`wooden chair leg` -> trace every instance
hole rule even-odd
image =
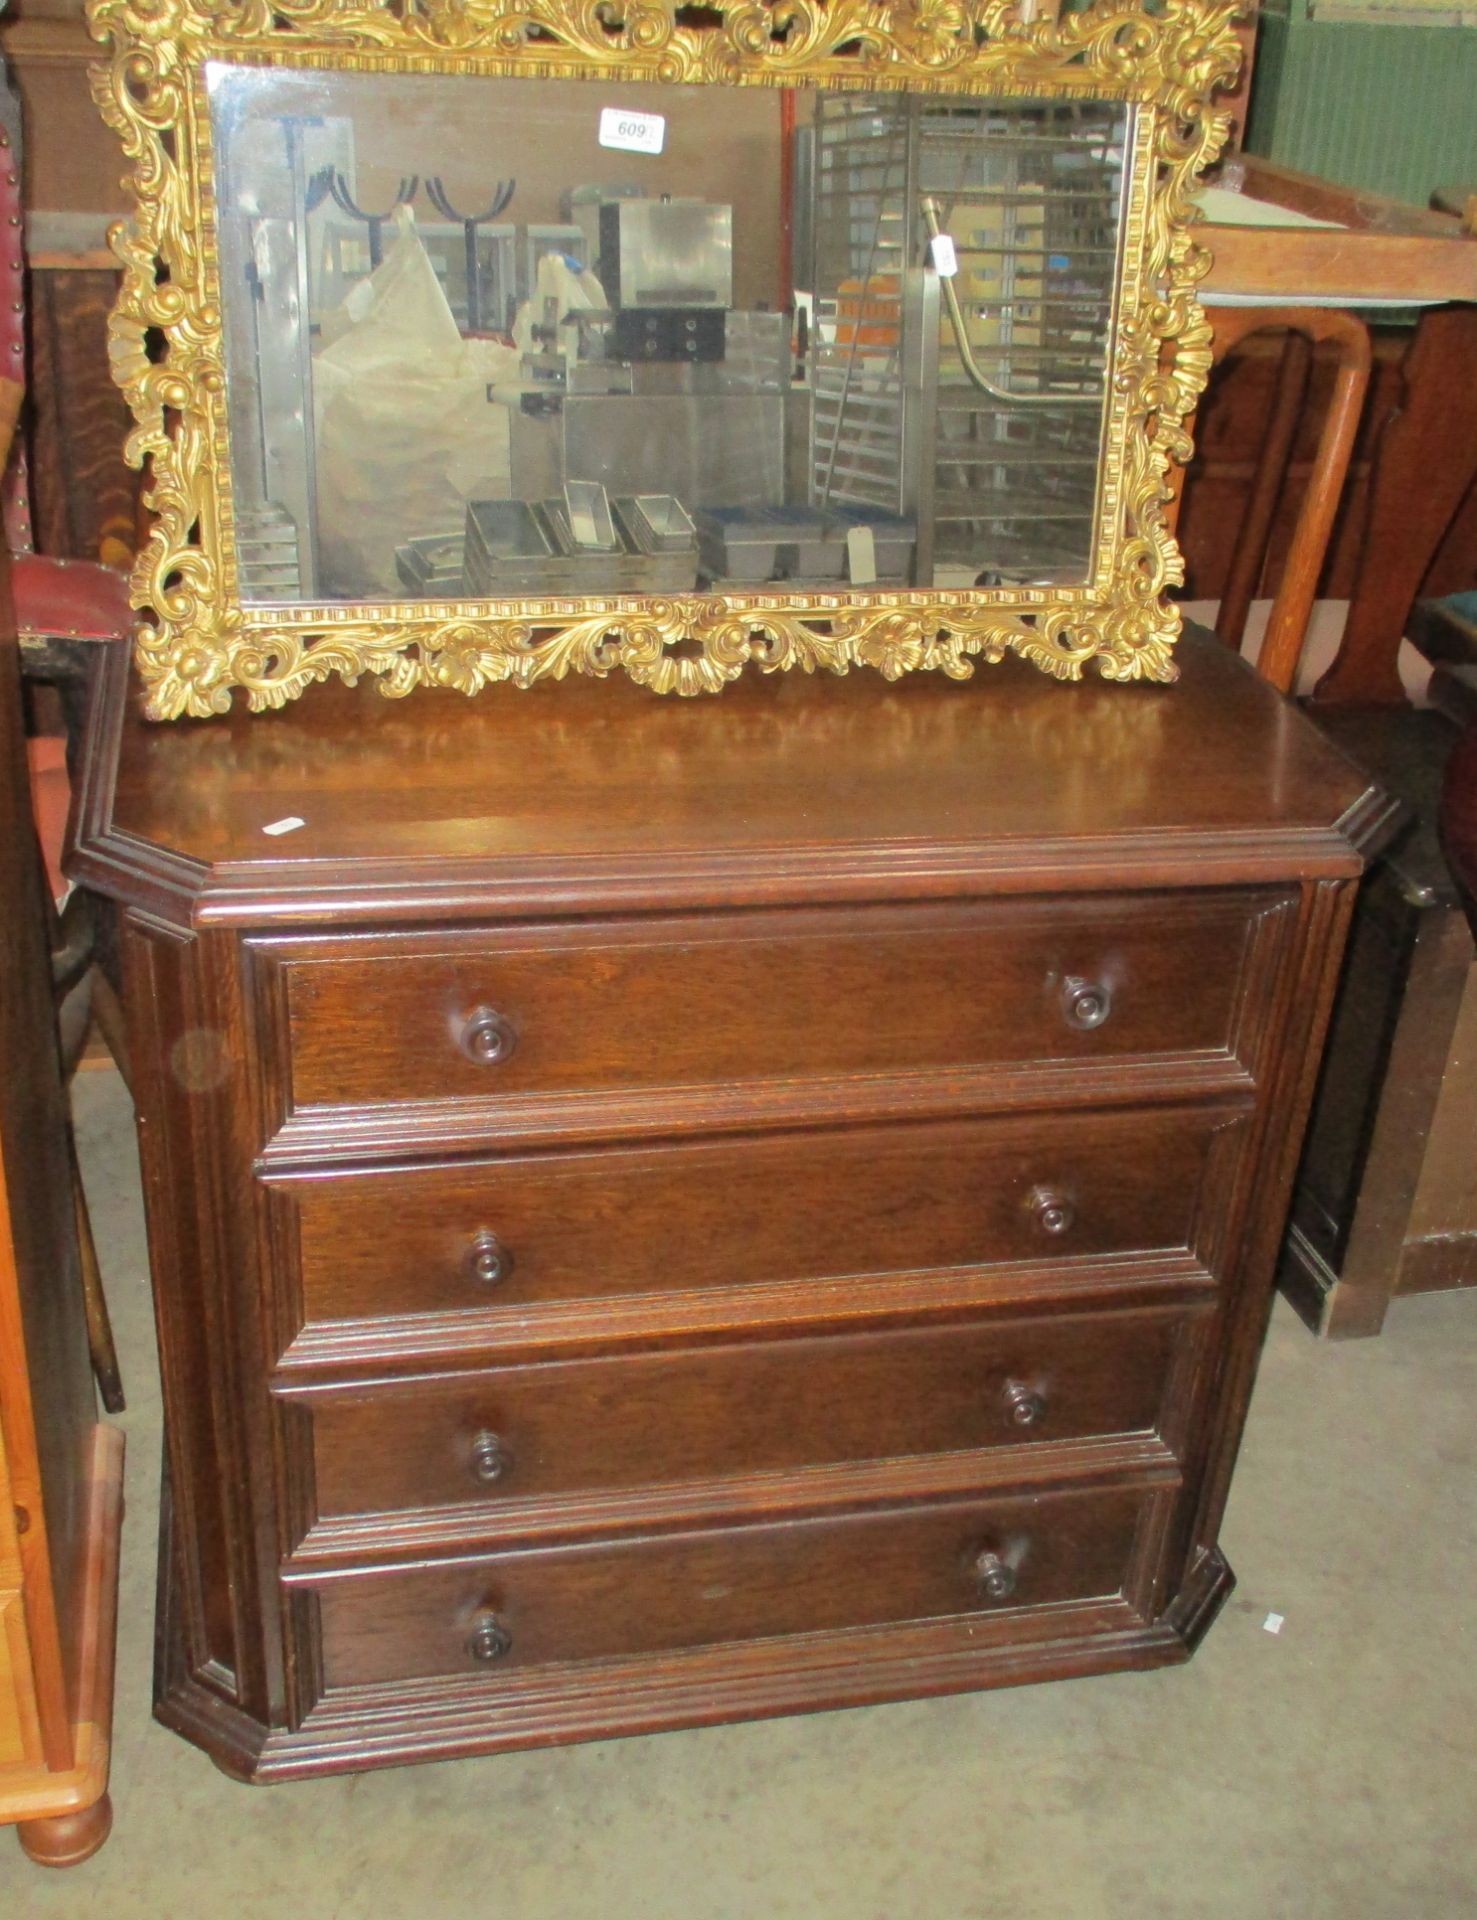
[[[1313,341],[1335,341],[1339,356],[1333,396],[1258,661],[1260,675],[1284,693],[1292,690],[1306,634],[1307,626],[1349,466],[1369,378],[1372,357],[1367,325],[1345,310],[1317,308],[1232,308],[1216,310],[1215,348],[1218,355],[1250,333],[1269,328],[1291,329]]]
[[[1258,456],[1243,521],[1236,540],[1216,622],[1217,635],[1236,651],[1241,650],[1252,602],[1264,568],[1276,506],[1283,489],[1312,364],[1312,343],[1300,332],[1289,330],[1284,340],[1275,393]]]
[[[125,1411],[125,1401],[111,1323],[97,1258],[95,1244],[74,1144],[70,1148],[72,1188],[77,1227],[86,1324],[93,1370],[103,1404],[108,1413],[117,1415]]]

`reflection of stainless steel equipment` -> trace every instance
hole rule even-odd
[[[716,309],[660,309],[624,308],[613,315],[607,338],[607,352],[621,362],[714,362],[723,360],[726,340],[725,313]]]
[[[229,300],[244,288],[250,314],[249,328],[227,328],[228,387],[238,401],[232,416],[232,466],[241,592],[246,601],[311,599],[318,590],[313,384],[309,339],[308,189],[310,144],[336,139],[340,126],[286,119],[235,123],[223,139],[218,162],[220,273]]]
[[[479,223],[474,226],[472,261],[468,258],[466,224],[418,221],[416,231],[427,252],[457,324],[464,333],[510,331],[516,314],[516,226],[510,222]],[[475,263],[475,284],[468,280],[469,265]]]
[[[696,199],[610,200],[600,206],[600,277],[612,309],[727,309],[733,306],[733,208]]]
[[[619,500],[616,504],[624,523],[647,553],[686,552],[695,550],[697,539],[694,523],[680,501],[671,494],[645,494]]]
[[[480,596],[538,594],[560,589],[551,579],[551,562],[558,551],[554,537],[540,508],[521,499],[469,501],[466,515],[464,561],[466,590]]]
[[[484,309],[482,277],[482,256],[478,231],[497,219],[509,204],[516,188],[516,178],[497,182],[486,210],[478,214],[469,214],[452,204],[440,175],[433,175],[426,180],[428,197],[445,218],[462,225],[465,316],[463,323],[469,331],[478,332],[486,325],[499,326],[505,322],[504,304],[496,284],[489,289],[490,299]]]
[[[458,597],[463,591],[464,557],[464,531],[415,538],[395,550],[395,563],[397,575],[410,594],[417,597]]]
[[[916,520],[875,507],[839,506],[831,509],[831,517],[848,537],[856,528],[864,528],[872,535],[872,557],[875,584],[904,584],[909,577],[918,527]],[[848,570],[853,580],[858,577],[848,563]]]
[[[560,213],[563,220],[580,228],[584,235],[584,247],[580,257],[585,265],[598,271],[601,248],[600,210],[603,203],[645,197],[645,188],[633,183],[594,183],[566,189],[560,195]]]
[[[743,506],[704,508],[697,516],[703,571],[712,582],[725,586],[756,585],[779,579],[798,586],[829,586],[848,576],[851,566],[850,534],[857,528],[866,528],[872,538],[873,560],[868,576],[857,584],[906,584],[917,530],[916,522],[881,509],[855,508],[823,512],[811,506]]]
[[[291,517],[282,508],[270,505],[238,508],[236,515],[236,553],[244,594],[255,600],[289,602],[301,596],[302,572],[298,531]]]
[[[1128,131],[1127,109],[1112,103],[974,102],[899,96],[892,100],[820,96],[814,122],[808,258],[817,319],[812,351],[811,486],[819,503],[882,506],[917,519],[916,584],[967,584],[983,574],[1006,581],[1082,580],[1091,561]]]
[[[528,390],[523,399],[524,412],[535,412],[557,402],[567,384],[568,363],[560,343],[560,317],[558,299],[550,295],[544,299],[542,319],[532,324],[530,330],[535,346],[520,357],[520,375]]]
[[[779,578],[797,583],[829,584],[840,580],[846,568],[846,531],[815,508],[796,506],[742,507],[702,509],[697,516],[704,570],[716,582],[727,584],[755,584]]]
[[[517,291],[520,302],[532,298],[537,288],[538,262],[545,254],[554,253],[571,256],[588,265],[582,258],[585,236],[582,228],[574,224],[528,223],[523,229],[523,247],[519,265],[520,277]]]
[[[563,489],[567,524],[575,545],[582,550],[610,552],[619,546],[605,488],[597,482],[567,479]]]
[[[694,199],[612,200],[600,205],[600,278],[614,316],[606,349],[617,360],[645,363],[722,361],[726,342],[725,316],[733,298],[732,208]]]
[[[502,499],[468,503],[465,543],[465,591],[481,596],[623,593],[670,593],[692,591],[699,573],[696,537],[679,546],[671,538],[660,548],[648,543],[645,516],[634,511],[632,501],[617,502],[611,519],[612,543],[608,548],[579,541],[565,501],[526,502]],[[679,502],[672,500],[663,517],[671,527],[687,517]]]

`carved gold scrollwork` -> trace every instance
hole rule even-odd
[[[1170,465],[1189,458],[1188,420],[1210,370],[1210,329],[1194,292],[1210,262],[1192,234],[1194,178],[1221,150],[1229,120],[1210,101],[1238,70],[1237,0],[1097,0],[1083,11],[1023,22],[1015,0],[742,0],[691,25],[679,20],[677,0],[88,0],[90,28],[108,55],[93,71],[93,95],[126,154],[137,213],[110,238],[123,278],[111,328],[111,366],[135,418],[126,456],[150,471],[144,498],[155,524],[132,577],[137,662],[155,719],[225,712],[238,686],[255,709],[283,706],[316,680],[372,674],[392,697],[432,684],[472,693],[490,684],[620,672],[659,693],[715,693],[744,671],[940,671],[959,679],[1013,651],[1059,679],[1078,679],[1089,661],[1108,679],[1171,680],[1179,616],[1164,596],[1184,575],[1165,517]],[[694,597],[617,601],[243,609],[234,560],[222,337],[202,69],[207,58],[332,62],[336,55],[395,72],[568,76],[598,69],[623,79],[669,83],[905,85],[941,91],[1125,98],[1144,109],[1138,202],[1129,209],[1103,472],[1100,559],[1088,588],[1020,591]]]

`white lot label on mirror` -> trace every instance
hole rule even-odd
[[[946,233],[939,233],[931,238],[930,249],[932,263],[939,274],[944,277],[954,277],[957,272],[957,259],[955,247],[952,237]]]
[[[601,110],[598,137],[599,145],[605,148],[654,155],[662,153],[665,138],[666,118],[659,114],[638,112],[628,109],[606,108]]]

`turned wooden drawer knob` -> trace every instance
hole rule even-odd
[[[472,1658],[480,1662],[489,1662],[506,1656],[511,1649],[511,1635],[500,1619],[494,1613],[484,1613],[475,1620],[467,1641],[467,1651]]]
[[[983,1597],[991,1601],[1004,1601],[1014,1593],[1017,1582],[1016,1569],[997,1552],[986,1550],[977,1555],[974,1565],[974,1573]]]
[[[508,1058],[516,1048],[517,1036],[512,1023],[504,1016],[488,1006],[479,1006],[468,1015],[461,1030],[459,1041],[462,1051],[474,1062],[487,1065],[496,1064]]]
[[[1021,1380],[1011,1379],[1006,1382],[1003,1392],[1004,1404],[1013,1424],[1025,1428],[1035,1427],[1044,1419],[1047,1409],[1046,1399],[1040,1391]]]
[[[1112,994],[1105,984],[1070,975],[1064,982],[1062,996],[1063,1011],[1069,1026],[1084,1031],[1096,1029],[1107,1021],[1112,1011]]]
[[[1049,1235],[1058,1236],[1068,1233],[1075,1222],[1075,1208],[1070,1199],[1057,1191],[1044,1187],[1035,1187],[1029,1195],[1027,1205],[1040,1230]]]
[[[511,1270],[513,1261],[511,1253],[491,1231],[481,1231],[473,1238],[466,1256],[466,1266],[471,1277],[484,1286],[494,1286],[503,1281]]]
[[[502,1479],[512,1464],[511,1455],[498,1435],[490,1430],[484,1430],[476,1435],[471,1448],[471,1467],[474,1478],[485,1484],[492,1484]]]

